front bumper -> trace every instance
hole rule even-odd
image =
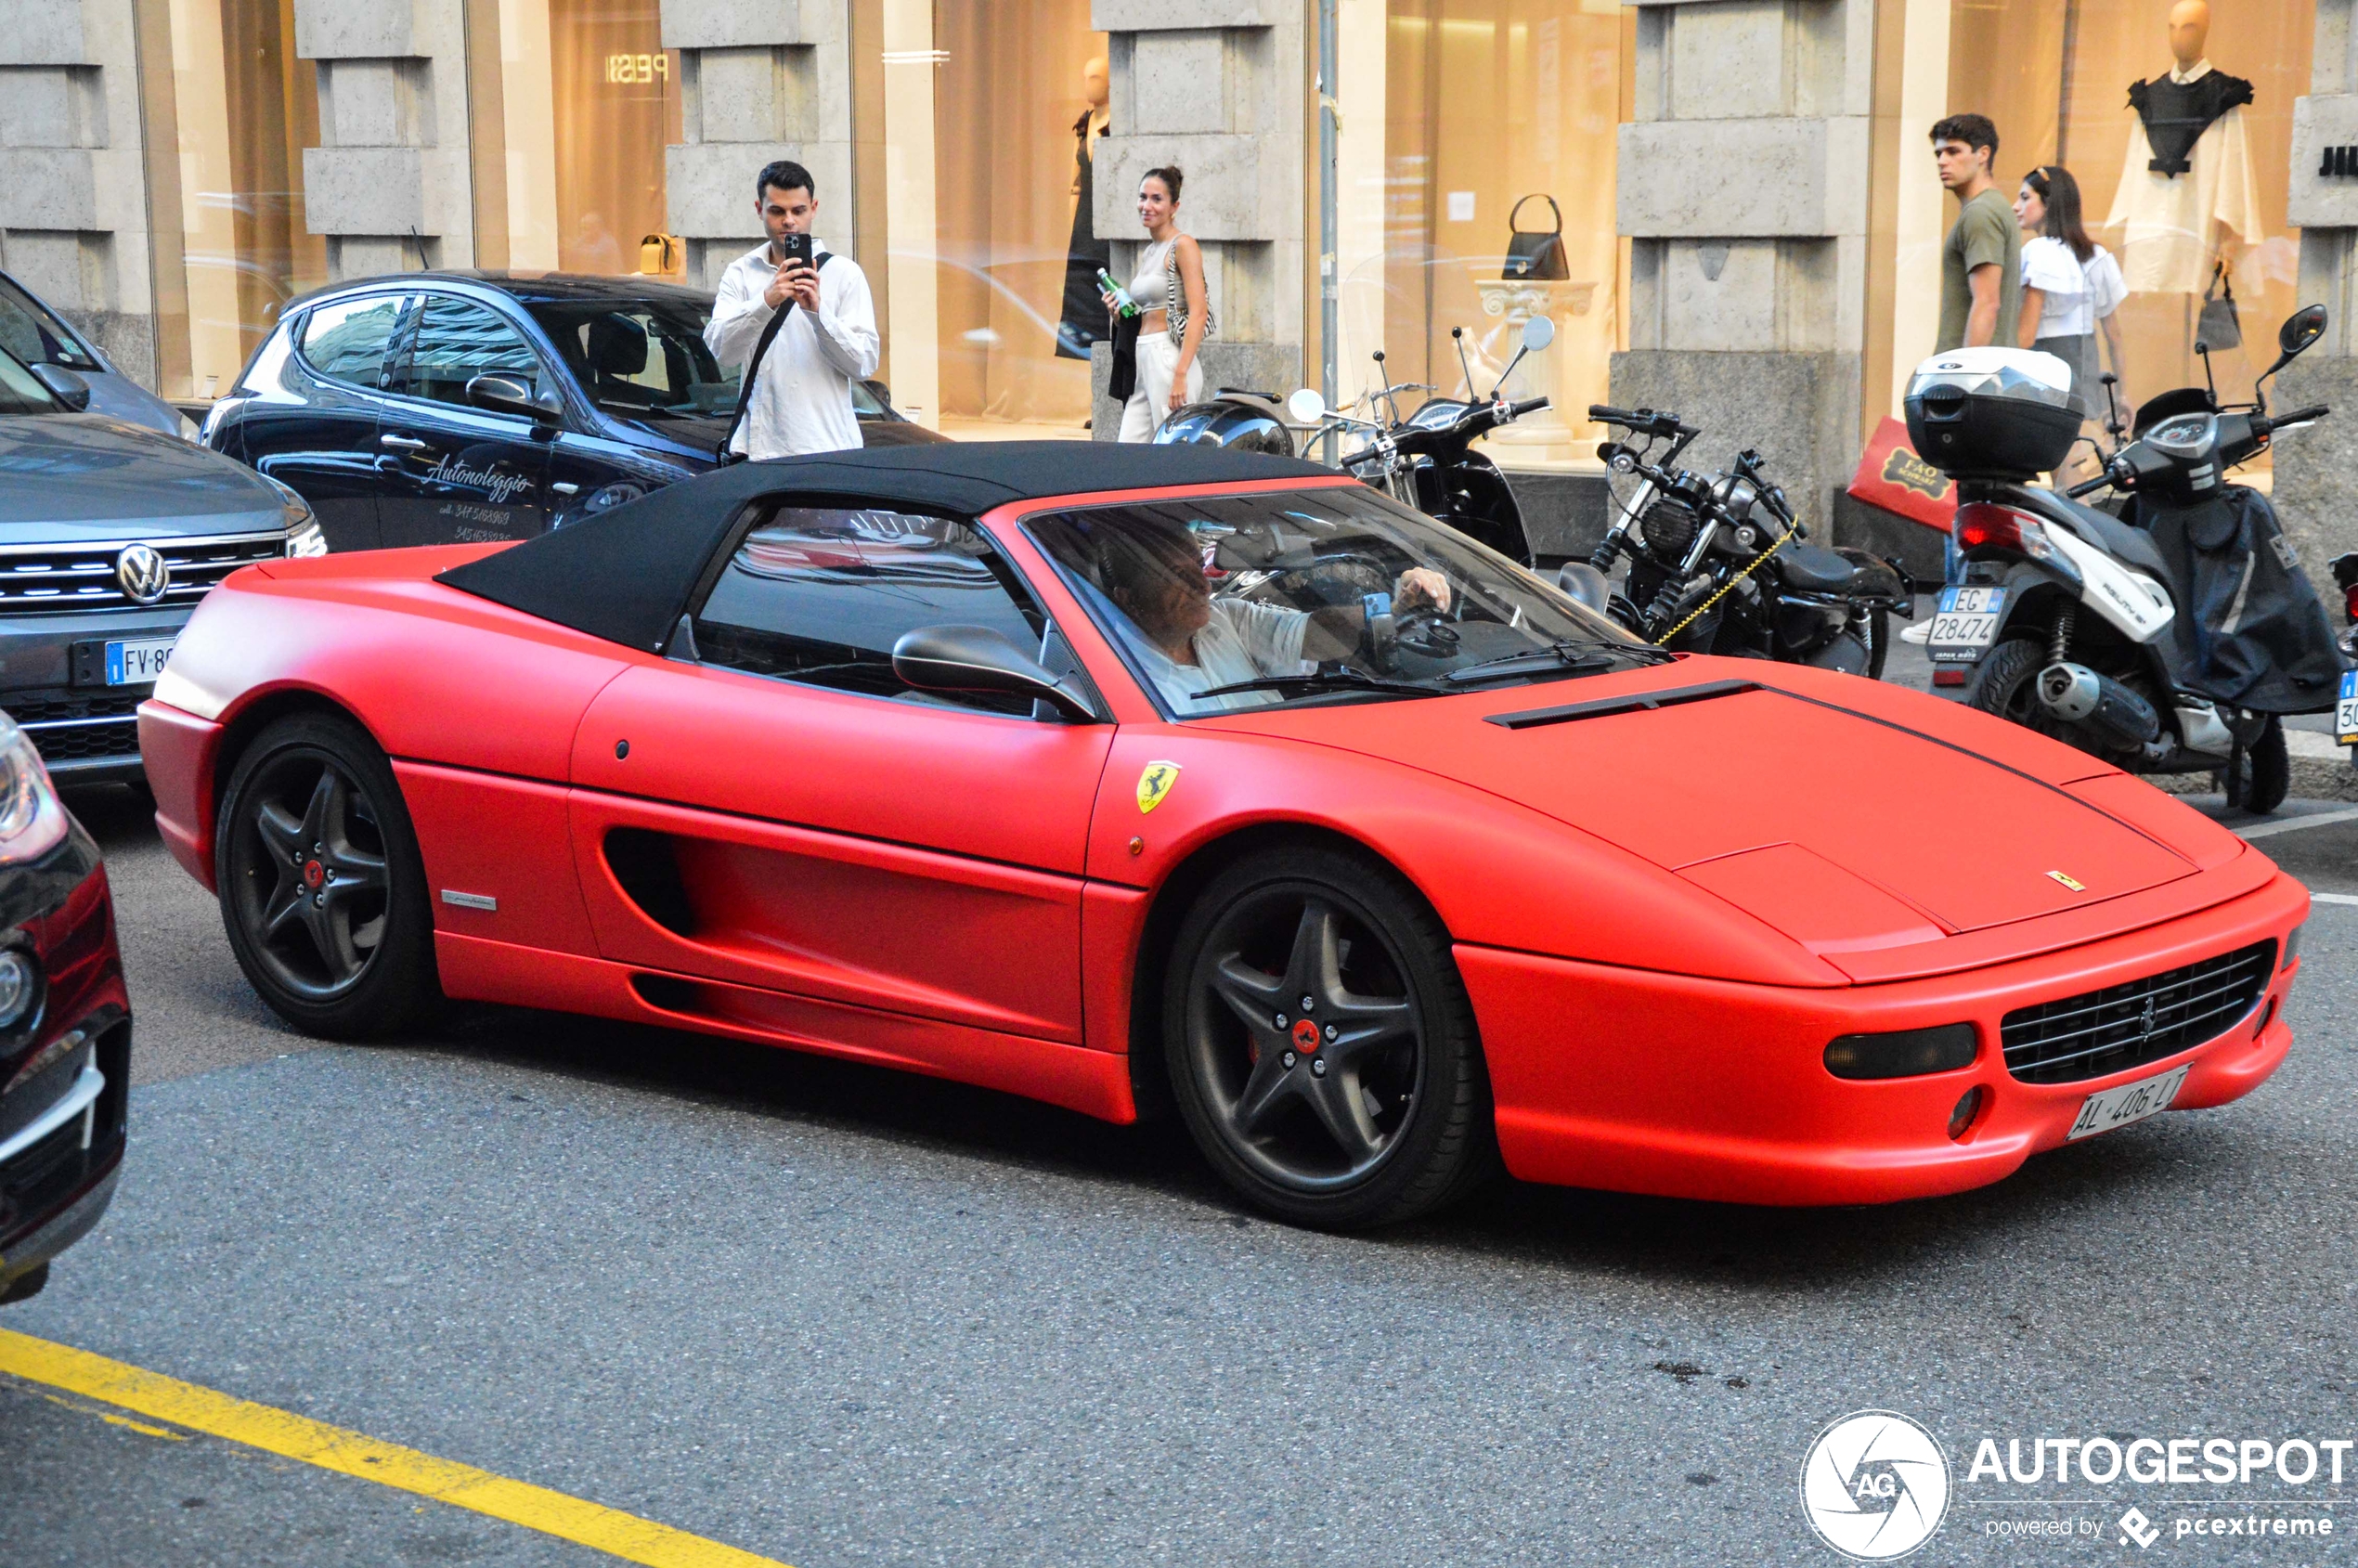
[[[53,777],[62,784],[136,780],[141,774],[136,708],[152,691],[151,684],[110,686],[75,679],[72,653],[75,643],[175,637],[189,619],[194,606],[181,603],[151,609],[0,616],[0,705],[31,737]]]
[[[2251,1091],[2282,1063],[2291,1042],[2282,1003],[2300,965],[2279,962],[2252,1009],[2207,1043],[2113,1074],[2063,1084],[2027,1084],[2010,1075],[2000,1050],[2001,1020],[2009,1010],[2135,980],[2268,939],[2283,946],[2309,908],[2305,888],[2281,875],[2248,894],[2157,926],[2042,956],[1922,980],[1807,991],[1691,978],[1460,945],[1456,956],[1473,1002],[1491,1076],[1501,1153],[1514,1176],[1542,1183],[1743,1203],[1808,1205],[1881,1202],[1968,1190],[2009,1176],[2032,1154],[2061,1146],[2088,1095],[2191,1066],[2172,1110],[2221,1106]],[[1935,1027],[1963,1021],[1975,1025],[1976,1059],[1955,1071],[1874,1082],[1837,1080],[1822,1065],[1827,1043],[1843,1034]],[[1990,1099],[1961,1141],[1946,1132],[1961,1096],[1980,1084]]]
[[[35,956],[46,984],[33,1024],[0,1039],[0,1294],[13,1280],[49,1261],[96,1224],[111,1196],[126,1139],[131,1026],[107,881],[95,846],[77,825],[57,849],[33,863],[0,869],[0,940]]]

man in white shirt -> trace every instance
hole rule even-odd
[[[718,288],[715,309],[703,336],[722,367],[742,366],[754,382],[753,395],[731,447],[756,460],[862,447],[862,442],[854,410],[852,382],[873,376],[880,360],[880,340],[868,285],[857,263],[813,241],[814,260],[824,255],[824,266],[807,266],[783,253],[785,236],[810,233],[819,209],[811,175],[797,162],[778,161],[764,167],[758,179],[757,209],[770,240],[727,266]],[[757,373],[749,362],[772,315],[792,305]]]

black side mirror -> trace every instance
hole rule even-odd
[[[80,412],[87,409],[91,397],[91,388],[85,380],[72,369],[42,362],[29,367],[32,374],[70,411]]]
[[[2330,317],[2323,304],[2313,304],[2298,310],[2282,324],[2279,330],[2280,357],[2255,380],[2255,398],[2259,397],[2258,385],[2274,376],[2301,353],[2315,343],[2325,333]]]
[[[978,626],[942,625],[913,629],[898,639],[890,654],[895,674],[910,686],[922,690],[959,693],[1009,693],[1045,701],[1069,719],[1089,721],[1099,718],[1093,706],[1074,686],[1056,678],[999,631]]]
[[[523,382],[508,375],[480,374],[467,382],[464,396],[472,406],[490,411],[521,416],[538,423],[553,425],[563,421],[563,399],[553,387],[545,387],[536,392]]]
[[[2328,324],[2328,313],[2323,304],[2314,304],[2298,310],[2282,324],[2279,333],[2280,351],[2287,361],[2313,345],[2324,334]]]

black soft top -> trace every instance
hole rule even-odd
[[[952,443],[877,448],[737,464],[669,486],[644,499],[485,556],[439,575],[435,580],[542,619],[635,648],[660,652],[716,554],[725,546],[749,501],[909,512],[971,520],[1000,505],[1109,490],[1289,479],[1353,482],[1332,470],[1297,460],[1198,446],[1054,441]]]

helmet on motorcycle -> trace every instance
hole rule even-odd
[[[1296,456],[1293,437],[1276,405],[1258,398],[1231,394],[1209,401],[1188,405],[1169,415],[1153,438],[1157,444],[1194,444],[1287,457]]]

